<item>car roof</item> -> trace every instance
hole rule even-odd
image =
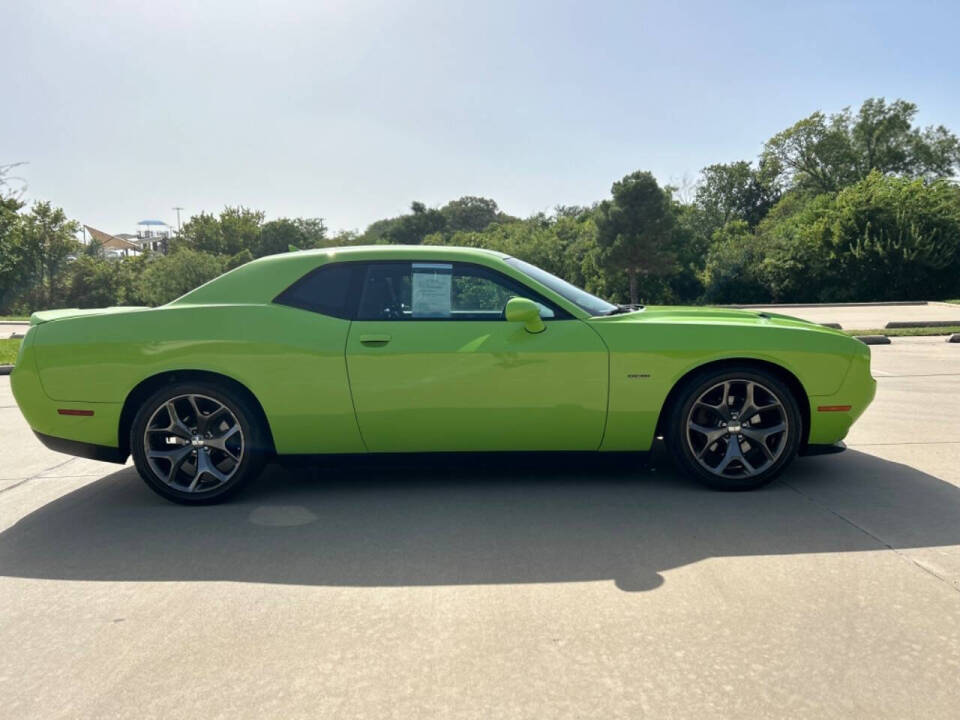
[[[271,301],[278,293],[312,269],[329,263],[342,261],[422,259],[475,262],[486,265],[493,265],[510,256],[499,252],[478,248],[425,245],[364,245],[323,248],[277,254],[259,258],[222,275],[176,299],[169,305],[237,303],[261,303]]]
[[[396,256],[398,260],[407,257],[434,256],[438,254],[448,254],[452,256],[481,256],[507,258],[508,254],[482,248],[440,245],[356,245],[314,249],[299,251],[300,255],[313,256],[322,255],[353,256],[357,259],[391,257]],[[280,255],[288,257],[289,253],[284,253]]]

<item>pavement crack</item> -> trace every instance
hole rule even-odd
[[[960,443],[960,441],[915,441],[893,442],[858,443],[847,443],[848,447],[879,447],[888,446],[911,445],[954,445]]]
[[[8,487],[0,489],[0,494],[7,492],[43,475],[59,468],[63,467],[68,464],[74,462],[77,458],[72,457],[52,467],[47,468]]]
[[[812,496],[803,492],[793,485],[781,479],[779,482],[812,504],[828,512],[847,524],[869,537],[885,548],[893,552],[903,560],[943,583],[960,595],[960,587],[949,579],[944,577],[895,547],[867,529],[863,527],[850,518],[819,501]]]

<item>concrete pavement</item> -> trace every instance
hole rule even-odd
[[[849,304],[825,305],[785,306],[780,305],[750,306],[751,309],[761,310],[766,309],[770,311],[797,317],[817,323],[840,323],[844,330],[863,330],[884,328],[888,322],[947,321],[956,321],[960,325],[960,304],[930,302],[923,303],[896,305],[853,305]]]
[[[851,450],[843,455],[800,459],[779,483],[753,494],[721,494],[703,490],[656,459],[642,472],[626,464],[459,468],[428,463],[357,471],[272,468],[235,503],[209,508],[183,508],[166,503],[147,490],[132,470],[49,453],[34,440],[13,405],[7,378],[0,378],[0,693],[5,716],[20,718],[162,717],[581,718],[956,718],[960,710],[960,447],[956,409],[960,403],[960,349],[937,338],[910,338],[872,349],[879,397],[848,438]]]

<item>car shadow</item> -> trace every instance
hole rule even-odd
[[[0,576],[97,581],[229,581],[342,586],[415,586],[504,583],[541,583],[612,580],[623,590],[652,590],[663,583],[663,571],[713,557],[861,551],[894,548],[960,545],[960,489],[907,466],[850,450],[841,456],[799,459],[783,480],[754,493],[714,493],[680,476],[655,455],[639,472],[636,458],[593,461],[550,456],[526,462],[452,461],[420,456],[402,462],[338,464],[299,468],[272,466],[233,502],[208,508],[171,505],[147,490],[132,468],[124,468],[39,508],[0,534]]]

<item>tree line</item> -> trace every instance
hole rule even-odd
[[[171,242],[168,254],[146,253],[137,257],[105,260],[96,244],[82,245],[75,241],[78,225],[46,201],[26,207],[10,181],[11,167],[0,168],[0,313],[26,312],[43,307],[165,303],[223,272],[258,257],[274,253],[353,244],[421,244],[484,247],[518,256],[614,302],[697,303],[826,302],[931,299],[960,296],[960,187],[953,178],[960,167],[960,140],[944,126],[917,127],[914,103],[868,99],[856,112],[814,113],[765,141],[756,159],[706,166],[692,189],[660,185],[650,172],[636,171],[613,183],[610,197],[588,206],[558,206],[551,212],[520,219],[504,213],[493,199],[465,196],[434,209],[414,201],[408,213],[374,222],[363,232],[330,233],[321,218],[283,218],[266,222],[264,212],[231,206],[216,214],[203,212],[190,218]]]

